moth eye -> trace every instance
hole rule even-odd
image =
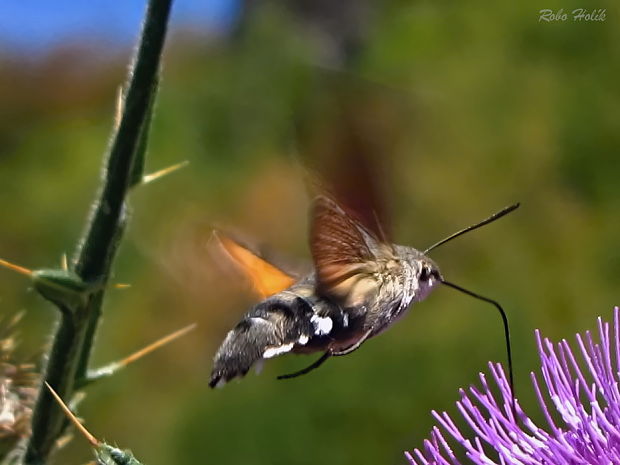
[[[430,275],[430,270],[428,267],[424,266],[421,271],[419,277],[420,280],[425,281],[429,279]]]

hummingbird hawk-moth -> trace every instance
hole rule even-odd
[[[306,354],[317,352],[324,353],[317,361],[300,371],[278,377],[284,379],[302,375],[318,367],[330,357],[347,355],[358,349],[366,340],[379,334],[405,315],[411,304],[425,299],[438,285],[443,284],[495,305],[502,315],[506,338],[511,384],[512,380],[512,364],[507,321],[504,311],[495,301],[481,296],[445,280],[436,263],[426,255],[430,250],[460,235],[493,221],[517,208],[518,204],[506,208],[481,222],[457,232],[421,252],[411,247],[393,244],[369,229],[330,197],[320,196],[315,199],[311,208],[310,231],[310,249],[314,266],[313,273],[297,278],[270,264],[226,236],[220,236],[220,243],[232,258],[247,272],[263,300],[254,306],[233,329],[229,331],[214,357],[214,364],[209,383],[211,387],[220,386],[236,377],[243,377],[255,363],[287,353]]]

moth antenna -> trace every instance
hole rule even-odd
[[[516,422],[517,420],[515,394],[512,355],[509,326],[507,317],[505,312],[499,303],[496,301],[473,292],[462,287],[442,279],[441,283],[465,294],[494,305],[498,310],[501,316],[503,323],[506,346],[507,357],[509,373],[509,384],[512,397],[511,409]]]
[[[423,252],[425,255],[432,250],[462,235],[468,232],[472,231],[492,222],[517,209],[520,205],[520,203],[516,203],[503,209],[478,223],[475,224],[456,232],[434,244],[429,247]]]

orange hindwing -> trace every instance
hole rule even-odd
[[[214,232],[214,234],[225,253],[230,257],[235,265],[250,281],[257,294],[263,299],[289,288],[296,280],[294,277],[286,273],[241,245],[231,238],[219,232]]]

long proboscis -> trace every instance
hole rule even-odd
[[[472,231],[497,220],[498,219],[515,210],[520,206],[520,203],[516,203],[503,209],[478,223],[475,224],[456,232],[449,236],[430,246],[423,252],[425,255],[432,250],[462,235],[468,232]]]
[[[516,422],[518,419],[516,412],[516,398],[514,384],[513,366],[510,333],[507,315],[499,303],[496,301],[473,292],[462,287],[447,281],[441,280],[442,284],[452,288],[477,299],[484,301],[493,305],[496,307],[500,314],[502,319],[504,330],[509,376],[509,383],[512,399],[511,406],[513,415]]]

